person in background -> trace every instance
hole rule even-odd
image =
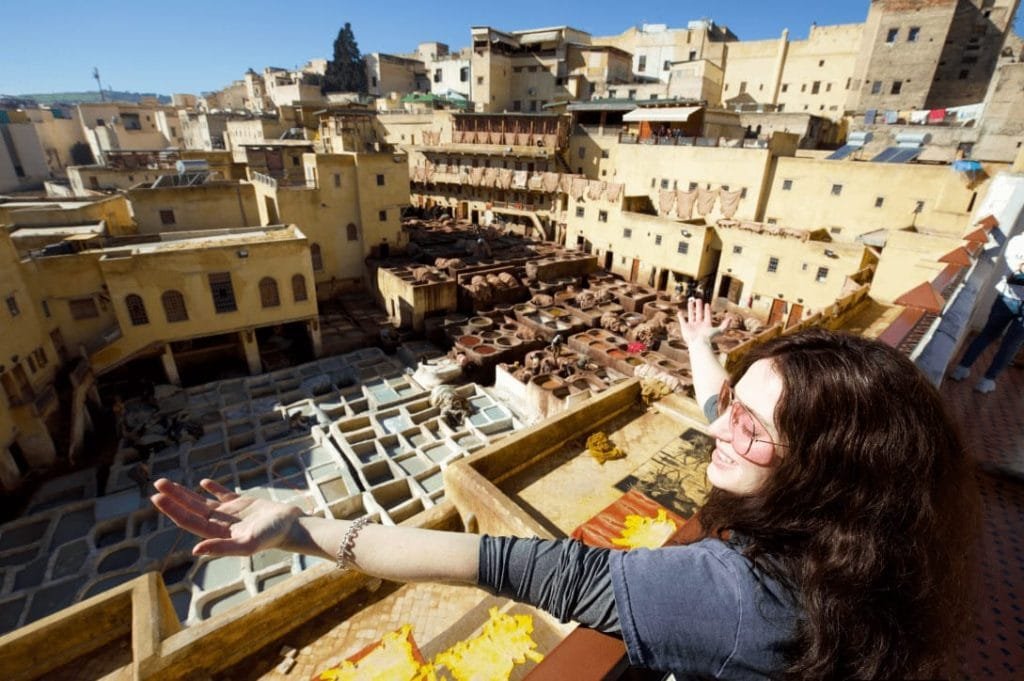
[[[1011,362],[1024,343],[1024,234],[1013,237],[1008,241],[1004,253],[1006,268],[1005,276],[999,279],[996,285],[997,294],[984,327],[968,347],[960,361],[948,377],[955,381],[961,381],[969,376],[971,368],[986,348],[1002,336],[1002,340],[995,355],[975,389],[978,393],[989,393],[995,390],[995,380]]]
[[[955,427],[936,390],[906,357],[878,342],[816,329],[774,339],[752,349],[729,374],[718,362],[710,341],[722,328],[713,326],[710,306],[692,298],[680,320],[681,334],[689,349],[695,392],[709,419],[715,446],[706,473],[713,490],[698,514],[704,537],[690,545],[626,551],[592,548],[570,539],[544,540],[392,527],[305,515],[300,508],[232,492],[212,480],[201,481],[206,497],[167,480],[157,480],[153,503],[179,526],[204,538],[192,550],[197,555],[247,555],[274,547],[338,560],[338,565],[394,581],[432,580],[473,584],[623,639],[632,665],[673,672],[677,678],[801,679],[953,677],[958,646],[969,629],[974,539],[977,534],[978,502],[971,465]]]

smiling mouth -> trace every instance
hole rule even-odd
[[[721,461],[723,463],[729,465],[733,465],[736,463],[736,459],[724,453],[721,448],[717,448],[713,451]]]

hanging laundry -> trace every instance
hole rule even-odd
[[[877,110],[873,109],[868,109],[865,113],[864,121],[865,125],[874,125],[876,121]]]
[[[622,183],[607,183],[605,198],[610,202],[614,203],[618,201],[624,186]]]
[[[585,192],[587,187],[587,180],[585,177],[575,176],[572,181],[570,194],[573,199],[578,201],[583,198]]]
[[[497,182],[497,186],[501,189],[511,189],[513,177],[513,172],[511,169],[503,168],[499,170]]]
[[[910,122],[913,124],[925,124],[928,119],[930,111],[928,110],[918,110],[910,112]]]
[[[676,214],[679,219],[691,219],[694,206],[697,198],[697,194],[696,190],[678,190],[676,193]]]
[[[672,190],[660,190],[658,200],[659,215],[666,215],[671,211],[676,200],[676,192]]]
[[[885,124],[896,124],[898,121],[898,112],[893,110],[889,110],[885,112]]]
[[[543,174],[542,185],[543,192],[550,193],[555,193],[559,187],[559,174],[552,172],[547,172]]]
[[[943,123],[945,119],[946,115],[946,108],[940,108],[938,109],[934,109],[929,112],[928,121],[930,124]]]
[[[534,173],[529,176],[527,183],[527,188],[534,191],[538,191],[542,190],[543,184],[543,173]]]
[[[588,183],[587,198],[591,200],[599,200],[605,192],[606,182],[594,180]]]
[[[723,190],[720,193],[720,206],[722,214],[726,218],[732,218],[736,212],[741,198],[742,190],[727,191]]]
[[[719,194],[718,190],[711,190],[700,188],[698,191],[696,206],[698,214],[703,217],[711,213],[713,209]]]
[[[474,167],[470,169],[470,184],[474,186],[480,186],[484,173],[485,168],[479,167]]]
[[[569,194],[571,190],[573,178],[572,175],[566,174],[559,174],[559,180],[558,191],[565,194]]]
[[[494,187],[498,176],[498,168],[490,167],[485,169],[481,183],[481,186],[486,187]]]
[[[513,187],[519,189],[525,189],[527,185],[528,175],[527,171],[521,170],[516,170],[513,175]]]

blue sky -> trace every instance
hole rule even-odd
[[[866,16],[870,0],[741,0],[735,1],[651,0],[641,3],[600,0],[531,0],[459,2],[436,0],[340,1],[300,4],[254,0],[179,0],[157,3],[140,0],[128,3],[51,0],[51,2],[7,2],[2,15],[6,30],[0,44],[0,94],[87,90],[95,87],[91,67],[99,67],[104,85],[117,90],[196,93],[218,89],[237,79],[251,66],[258,71],[269,65],[293,68],[316,56],[329,58],[336,33],[345,20],[352,23],[361,52],[410,52],[418,42],[437,40],[457,49],[468,45],[471,25],[487,25],[509,30],[568,24],[596,35],[614,35],[643,22],[682,26],[691,19],[708,18],[730,27],[742,40],[774,38],[786,27],[793,38],[805,38],[810,24],[861,23]]]

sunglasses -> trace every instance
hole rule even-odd
[[[758,438],[759,434],[768,433],[769,429],[751,410],[737,400],[732,386],[728,381],[724,381],[718,396],[718,411],[720,415],[729,410],[729,414],[732,438],[731,443],[733,450],[742,457],[758,465],[768,465],[772,459],[776,448],[788,446],[770,439]]]

